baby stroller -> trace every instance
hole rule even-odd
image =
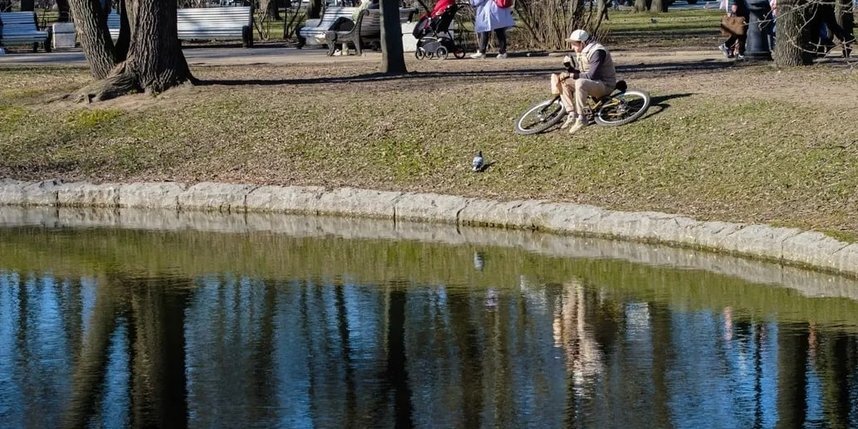
[[[433,59],[446,59],[451,52],[458,59],[464,58],[465,52],[463,48],[456,44],[449,29],[460,6],[452,2],[444,9],[440,13],[422,17],[418,22],[415,27],[412,34],[417,40],[417,47],[415,53],[415,58],[420,59],[426,58]]]

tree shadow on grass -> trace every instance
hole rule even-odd
[[[513,79],[548,79],[548,74],[563,71],[560,65],[556,68],[539,67],[497,70],[414,72],[401,75],[393,75],[382,73],[372,73],[354,76],[283,79],[201,79],[194,83],[201,86],[216,85],[230,86],[251,85],[267,86],[288,85],[306,85],[348,83],[398,82],[420,82],[426,80],[472,80],[481,82],[502,81]],[[672,62],[631,65],[625,65],[617,67],[617,72],[622,78],[626,75],[649,74],[657,74],[660,78],[674,74],[684,74],[694,72],[710,72],[722,70],[734,66],[730,62],[711,60],[702,62]]]

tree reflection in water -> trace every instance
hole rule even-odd
[[[600,261],[571,261],[562,281],[546,281],[516,268],[510,255],[492,255],[492,265],[475,271],[472,249],[452,252],[465,268],[453,275],[442,269],[456,265],[441,251],[428,252],[439,270],[417,276],[383,259],[400,253],[395,244],[374,243],[382,247],[378,280],[357,279],[347,270],[334,275],[307,271],[268,277],[227,269],[187,275],[116,269],[87,270],[85,275],[45,267],[40,271],[0,266],[0,427],[178,427],[586,427],[707,427],[713,420],[726,427],[858,426],[858,346],[856,325],[785,319],[778,311],[754,312],[743,306],[746,291],[760,286],[737,282],[735,295],[695,300],[688,297],[726,285],[725,277]],[[817,301],[787,294],[783,313]],[[852,310],[851,300],[832,300],[819,313]],[[513,274],[481,281],[496,268]],[[326,250],[333,254],[344,244],[336,243]]]

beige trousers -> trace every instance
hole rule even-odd
[[[591,96],[598,99],[609,94],[613,90],[601,82],[587,79],[564,79],[558,74],[551,74],[551,89],[553,94],[561,96],[561,100],[569,113],[574,113],[577,117],[585,114],[590,115],[587,98]]]

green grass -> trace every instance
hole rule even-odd
[[[858,88],[856,75],[836,68],[817,67],[795,71],[755,67],[652,72],[632,67],[623,74],[635,86],[651,91],[656,103],[642,120],[622,127],[592,127],[573,137],[561,132],[525,137],[512,134],[512,122],[523,109],[546,94],[546,80],[527,71],[549,68],[558,59],[542,58],[504,63],[463,61],[409,62],[409,69],[420,72],[406,79],[352,80],[352,76],[374,72],[376,64],[343,62],[338,66],[199,67],[193,72],[202,79],[307,79],[306,83],[226,86],[212,85],[174,90],[161,97],[135,96],[86,107],[65,102],[45,102],[61,95],[68,82],[87,81],[84,69],[0,70],[0,92],[11,94],[10,87],[46,88],[39,92],[13,95],[0,101],[0,177],[127,181],[141,180],[216,181],[260,184],[354,186],[379,189],[425,191],[505,199],[532,198],[585,203],[623,210],[652,210],[690,215],[701,219],[764,223],[818,230],[853,242],[858,236],[858,187],[858,130],[849,126],[858,116],[847,100],[825,98],[833,81],[847,93]],[[472,174],[467,166],[478,149],[494,164],[483,174]],[[742,98],[722,91],[727,80],[746,84]],[[492,70],[508,73],[493,78]]]

